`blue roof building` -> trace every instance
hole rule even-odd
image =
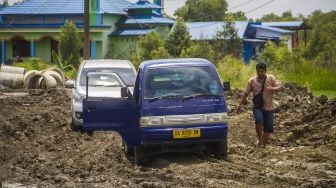
[[[239,21],[232,23],[237,32],[237,36],[242,39],[243,45],[243,53],[242,55],[246,63],[249,63],[251,59],[257,56],[262,50],[267,42],[268,41],[283,42],[287,43],[289,49],[295,48],[298,44],[297,31],[301,29],[307,29],[307,28],[302,21],[286,22],[257,22]],[[192,40],[215,40],[217,32],[222,31],[225,25],[225,22],[187,22],[186,25],[189,31]]]
[[[83,33],[84,21],[84,0],[27,0],[21,3],[0,9],[0,52],[2,64],[8,59],[19,56],[22,57],[37,57],[46,62],[51,62],[51,55],[52,51],[58,51],[58,43],[60,36],[60,30],[66,20],[72,21]],[[162,6],[162,0],[154,0],[155,4],[151,3],[146,0],[140,0],[136,3],[132,3],[126,0],[91,0],[90,15],[90,22],[91,28],[90,32],[91,48],[91,58],[105,58],[105,57],[126,59],[131,57],[131,53],[136,50],[136,41],[138,36],[147,34],[149,31],[171,27],[175,21],[166,18],[161,14]]]

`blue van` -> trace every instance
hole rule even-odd
[[[207,151],[212,155],[225,158],[227,154],[227,135],[228,131],[227,112],[227,105],[225,99],[224,91],[229,89],[229,84],[224,88],[214,65],[210,62],[204,59],[194,59],[172,59],[145,61],[140,66],[137,75],[133,92],[126,87],[120,88],[121,93],[120,98],[98,97],[90,97],[90,91],[86,92],[86,97],[83,101],[83,113],[84,121],[83,128],[85,131],[108,130],[116,131],[121,135],[125,152],[130,155],[134,154],[135,163],[140,165],[148,163],[148,157],[155,154],[167,152]],[[86,76],[89,84],[91,75]]]

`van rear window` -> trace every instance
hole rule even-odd
[[[206,66],[192,67],[185,67],[163,67],[152,69],[148,69],[146,73],[145,81],[144,98],[149,99],[156,98],[164,96],[169,96],[176,95],[180,96],[203,95],[220,95],[220,88],[217,76],[211,68]]]

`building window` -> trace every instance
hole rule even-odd
[[[22,38],[18,37],[16,39],[15,37],[12,41],[13,46],[12,47],[13,53],[13,57],[30,57],[31,46],[30,41],[27,41]]]

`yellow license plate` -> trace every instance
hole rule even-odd
[[[201,133],[200,129],[184,129],[180,130],[174,130],[173,133],[173,138],[176,139],[194,138],[198,138],[201,137]]]

